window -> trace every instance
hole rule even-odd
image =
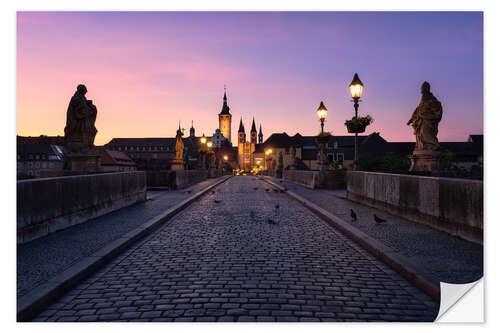
[[[17,154],[17,160],[21,160],[21,155],[19,154]]]
[[[46,159],[46,155],[44,154],[42,154],[42,159],[45,160]]]
[[[28,159],[32,160],[33,158],[33,154],[29,154],[28,157]]]
[[[40,159],[40,155],[38,154],[36,154],[35,157],[36,160],[39,160]]]
[[[337,153],[337,161],[341,164],[339,165],[343,165],[344,159],[344,153]]]
[[[54,168],[54,162],[49,162],[49,168]]]
[[[334,143],[334,149],[337,149],[338,147],[338,143],[336,140]]]
[[[47,168],[47,162],[42,162],[42,167],[43,169]]]

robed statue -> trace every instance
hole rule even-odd
[[[66,144],[70,152],[75,153],[85,153],[90,151],[94,146],[94,140],[98,130],[95,127],[95,122],[97,113],[97,109],[91,100],[87,100],[85,96],[87,89],[84,84],[80,84],[70,101],[67,111],[67,121],[64,131]]]
[[[435,151],[439,149],[439,144],[437,136],[438,132],[438,125],[442,117],[442,105],[430,91],[430,85],[428,82],[424,82],[421,87],[422,98],[419,104],[413,113],[411,118],[406,125],[412,125],[416,139],[415,151],[430,150]]]
[[[180,127],[178,131],[177,130],[175,149],[175,159],[179,161],[183,160],[184,143],[183,142],[182,137],[182,133],[180,129]]]

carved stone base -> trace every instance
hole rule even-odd
[[[184,170],[184,161],[182,160],[175,159],[172,161],[171,170]]]
[[[100,171],[100,156],[97,152],[95,153],[84,154],[78,153],[68,153],[66,156],[66,170],[80,172],[87,172],[91,173]]]
[[[414,150],[412,155],[409,156],[411,164],[409,171],[424,172],[430,172],[436,175],[439,171],[439,158],[440,154],[438,151],[430,150]]]

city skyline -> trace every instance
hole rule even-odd
[[[414,141],[412,128],[405,125],[420,100],[419,86],[425,79],[431,83],[431,91],[442,101],[444,110],[438,136],[441,141],[464,141],[468,135],[483,133],[483,70],[482,13],[452,12],[421,13],[401,12],[288,12],[284,13],[218,12],[137,13],[115,12],[86,13],[82,12],[37,13],[19,12],[17,44],[17,135],[63,135],[68,98],[80,83],[87,84],[88,94],[98,108],[96,144],[105,144],[115,137],[174,137],[179,121],[187,131],[193,119],[197,135],[211,136],[218,126],[217,116],[222,106],[223,86],[227,85],[228,102],[233,116],[232,133],[234,138],[241,116],[247,129],[254,117],[262,125],[265,139],[272,133],[315,135],[320,131],[315,111],[322,100],[328,109],[325,129],[335,135],[349,135],[343,123],[354,115],[348,89],[355,71],[366,86],[359,109],[361,115],[371,114],[375,120],[366,133],[378,132],[389,141]]]

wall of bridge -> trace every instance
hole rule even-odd
[[[57,231],[83,222],[121,208],[146,200],[146,177],[145,172],[139,171],[123,172],[46,178],[17,181],[17,243],[22,244]]]
[[[157,188],[180,189],[188,187],[196,183],[200,182],[204,180],[209,176],[207,170],[167,170],[163,171],[147,171],[147,184],[148,188]],[[215,171],[210,174],[214,177],[221,175]]]
[[[347,177],[347,195],[348,199],[385,210],[390,213],[398,215],[415,222],[426,224],[438,229],[460,237],[467,240],[482,244],[483,240],[483,181],[460,179],[404,175],[369,172],[349,171]]]

